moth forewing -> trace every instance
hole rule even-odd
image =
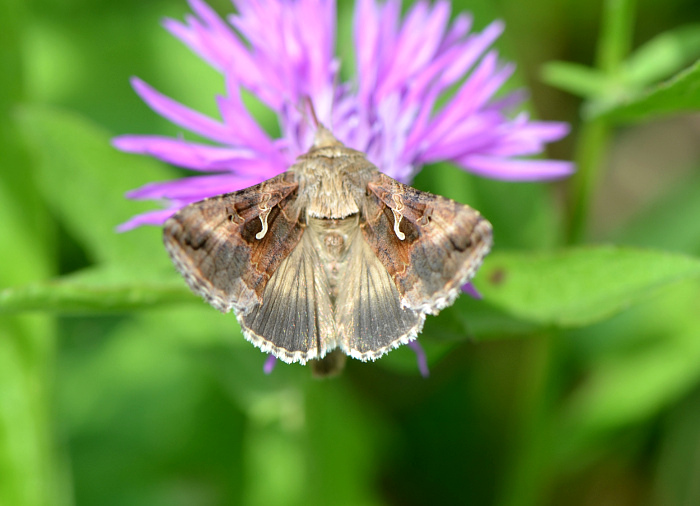
[[[435,314],[455,301],[462,285],[471,279],[491,246],[491,226],[477,211],[449,199],[423,192],[398,182],[379,172],[360,152],[345,147],[320,125],[314,146],[286,172],[251,188],[211,198],[185,207],[165,223],[164,242],[173,261],[193,291],[222,312],[233,309],[247,339],[262,350],[290,363],[314,360],[316,371],[324,371],[343,361],[323,359],[328,353],[341,351],[360,360],[374,360],[389,351],[418,337],[426,314]]]
[[[366,202],[367,216],[362,229],[364,236],[393,279],[399,291],[404,306],[429,314],[436,314],[443,308],[452,304],[460,292],[462,286],[472,278],[492,244],[492,226],[476,210],[447,198],[423,192],[378,173],[374,180],[367,183],[370,195]]]
[[[164,241],[166,249],[176,267],[185,278],[191,289],[220,311],[227,312],[233,309],[237,312],[247,313],[253,307],[261,303],[265,286],[280,264],[296,246],[303,234],[303,224],[290,205],[294,200],[298,185],[287,172],[257,185],[235,192],[212,197],[183,208],[167,221],[164,227]]]

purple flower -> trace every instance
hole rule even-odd
[[[286,170],[311,144],[313,132],[303,112],[304,100],[311,99],[318,117],[344,144],[364,152],[381,171],[408,184],[423,165],[446,160],[483,177],[514,181],[546,180],[570,175],[574,167],[569,162],[521,158],[541,153],[546,143],[560,139],[569,132],[566,123],[532,121],[525,112],[512,117],[507,113],[521,103],[524,94],[517,92],[495,99],[496,93],[513,72],[514,65],[501,63],[495,50],[489,48],[502,32],[503,24],[495,21],[480,33],[471,32],[471,18],[462,12],[450,23],[450,4],[446,1],[416,3],[402,19],[399,1],[357,0],[354,16],[354,40],[357,76],[353,82],[339,83],[339,61],[334,57],[336,16],[334,0],[233,0],[239,12],[224,21],[203,0],[189,0],[194,13],[183,22],[167,19],[164,27],[224,75],[227,94],[216,98],[221,119],[210,118],[169,99],[135,77],[132,82],[136,91],[152,109],[184,129],[211,140],[212,144],[159,136],[127,135],[113,140],[120,150],[151,155],[172,164],[203,174],[168,182],[152,183],[127,194],[132,199],[157,199],[166,203],[167,208],[139,215],[119,227],[123,231],[145,224],[159,225],[187,204],[212,196],[248,187]],[[247,111],[240,97],[241,88],[250,91],[278,115],[282,136],[273,140]],[[457,90],[442,106],[436,105],[447,90]]]
[[[494,98],[513,71],[514,65],[500,62],[496,51],[489,48],[504,30],[498,20],[479,33],[471,32],[471,17],[461,12],[450,23],[450,3],[440,0],[433,4],[419,0],[402,19],[400,0],[357,0],[354,16],[354,39],[356,78],[351,82],[339,82],[339,61],[335,56],[336,16],[334,0],[233,0],[239,12],[224,21],[202,0],[189,0],[193,13],[183,22],[167,19],[164,26],[224,76],[227,94],[216,98],[221,119],[213,119],[177,103],[135,77],[132,81],[135,90],[151,108],[182,128],[212,141],[211,145],[179,138],[129,134],[114,139],[115,146],[124,151],[150,155],[172,164],[203,174],[173,181],[152,183],[127,194],[132,199],[156,199],[166,203],[166,208],[138,215],[119,227],[123,231],[145,224],[161,225],[179,209],[195,201],[251,186],[285,171],[312,144],[313,130],[303,112],[309,99],[319,120],[348,146],[363,152],[382,172],[408,184],[424,165],[447,160],[479,176],[512,181],[547,180],[571,175],[574,167],[570,162],[521,158],[541,153],[546,143],[561,139],[569,130],[566,123],[532,121],[526,113],[508,114],[524,100],[522,91]],[[273,140],[248,112],[241,99],[241,89],[249,91],[277,114],[282,136]],[[422,376],[429,375],[425,353],[416,341],[412,342]],[[277,361],[271,355],[263,368],[269,375]],[[471,285],[464,285],[467,292],[478,295]],[[447,91],[454,92],[449,100],[443,100]]]

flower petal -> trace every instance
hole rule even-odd
[[[462,286],[462,291],[463,291],[472,297],[478,300],[482,299],[483,297],[481,293],[475,288],[472,282],[468,282]]]
[[[274,355],[270,354],[265,361],[263,369],[264,374],[268,375],[272,373],[277,363],[277,359]]]
[[[210,118],[202,114],[192,110],[158,92],[141,80],[137,78],[131,78],[132,85],[141,98],[155,111],[172,122],[195,133],[222,143],[234,143],[235,139],[231,139],[228,129],[224,124],[217,122]]]
[[[509,65],[497,71],[497,54],[492,51],[487,54],[479,65],[461,87],[451,101],[441,111],[430,124],[429,130],[424,139],[425,144],[439,144],[446,134],[475,112],[492,96],[513,71],[513,67]]]
[[[241,99],[239,83],[235,83],[230,80],[227,84],[228,95],[217,97],[217,104],[222,115],[223,120],[230,127],[232,136],[238,140],[237,144],[249,147],[260,152],[274,152],[275,150],[273,141],[255,120],[251,115]]]
[[[459,40],[461,40],[469,31],[472,27],[473,19],[471,15],[467,13],[459,13],[455,18],[450,27],[448,33],[444,36],[443,41],[439,49],[440,53],[449,48]]]
[[[560,139],[569,133],[569,127],[566,123],[552,122],[531,122],[527,121],[519,124],[515,124],[508,128],[500,129],[504,132],[500,137],[499,142],[482,151],[487,154],[499,156],[521,156],[532,155],[540,153],[544,150],[546,143],[555,141]]]
[[[237,162],[256,159],[257,153],[250,149],[244,148],[229,148],[206,145],[168,137],[156,136],[127,135],[114,138],[112,142],[115,147],[126,152],[150,155],[171,164],[194,170],[210,170],[236,169]]]
[[[430,376],[426,353],[423,348],[416,339],[408,343],[408,346],[413,350],[416,355],[418,367],[420,373],[424,378],[428,378]]]
[[[165,19],[164,27],[181,40],[216,69],[223,73],[230,66],[232,61],[237,61],[245,51],[244,47],[231,28],[227,26],[214,10],[201,0],[189,0],[190,5],[197,16],[186,16],[187,24],[171,19]]]
[[[171,208],[171,209],[152,211],[135,216],[126,222],[117,226],[116,229],[119,232],[125,232],[144,225],[162,226],[171,216],[177,212],[178,208]]]
[[[435,3],[430,11],[427,2],[417,2],[409,12],[404,22],[396,44],[396,52],[392,58],[391,65],[386,73],[386,78],[377,91],[377,96],[380,100],[384,95],[402,86],[432,60],[442,41],[443,34],[449,18],[450,10],[449,3],[443,1]]]
[[[131,198],[165,199],[171,210],[205,197],[253,184],[282,172],[309,148],[314,133],[302,104],[310,100],[320,121],[331,128],[340,140],[361,151],[384,172],[408,184],[423,164],[449,160],[476,174],[503,180],[524,181],[564,177],[574,170],[570,162],[514,158],[542,153],[545,145],[569,133],[565,123],[531,121],[525,113],[511,119],[510,113],[524,98],[520,91],[494,98],[515,67],[501,63],[495,50],[488,50],[503,31],[503,23],[496,20],[479,33],[471,33],[472,16],[459,13],[450,24],[450,3],[446,0],[416,2],[402,19],[400,0],[356,0],[353,31],[358,82],[336,83],[339,64],[333,53],[336,35],[336,4],[334,0],[233,0],[239,11],[225,20],[202,0],[189,0],[193,13],[182,22],[167,19],[164,26],[225,76],[226,93],[216,99],[222,120],[216,120],[177,103],[136,78],[132,82],[136,90],[151,108],[176,124],[220,144],[212,145],[156,136],[122,136],[113,142],[121,150],[151,155],[178,166],[217,174],[148,185],[129,194]],[[277,115],[282,136],[274,140],[258,123],[242,100],[242,89],[250,92]],[[438,112],[434,110],[448,89],[457,86],[457,90]],[[157,214],[139,218],[137,222],[159,219]]]
[[[233,192],[261,182],[261,178],[253,176],[246,178],[231,174],[199,176],[183,178],[171,181],[150,183],[127,193],[128,198],[140,200],[151,199],[167,199],[171,201],[180,201],[189,203],[213,196]]]
[[[260,81],[253,83],[243,79],[243,84],[254,92],[277,112],[281,112],[284,104],[298,104],[306,95],[323,107],[319,109],[330,111],[330,100],[337,65],[333,58],[332,49],[335,44],[335,3],[328,0],[299,0],[294,3],[265,1],[248,2],[239,4],[240,15],[230,16],[230,21],[250,43],[256,66],[260,69]]]
[[[574,164],[570,162],[557,160],[526,160],[478,155],[469,155],[455,161],[470,172],[489,178],[510,181],[526,181],[549,180],[557,179],[569,176],[574,172]]]

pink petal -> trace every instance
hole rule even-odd
[[[277,359],[274,355],[270,355],[266,358],[263,369],[264,374],[268,375],[272,373],[277,363]]]
[[[414,352],[416,355],[418,367],[420,373],[424,378],[428,378],[430,374],[426,354],[424,350],[417,340],[414,340],[408,343],[408,345]]]
[[[141,80],[137,78],[132,78],[131,82],[135,90],[148,105],[155,111],[172,122],[195,133],[211,139],[225,144],[233,143],[227,127],[198,112],[192,110],[161,94]]]
[[[440,44],[450,13],[449,2],[439,2],[434,5],[431,11],[428,10],[428,4],[424,2],[418,2],[412,7],[403,23],[396,45],[396,52],[392,59],[391,66],[387,72],[387,78],[377,91],[377,97],[381,98],[392,90],[406,85],[408,80],[421,70],[434,56]]]
[[[442,52],[449,48],[459,40],[460,40],[468,33],[472,26],[473,18],[470,13],[459,13],[453,21],[447,34],[445,35],[439,51]]]
[[[559,179],[571,175],[575,169],[574,163],[557,160],[541,160],[537,159],[527,160],[492,157],[480,155],[469,155],[455,161],[469,171],[488,178],[510,181],[530,181]]]
[[[236,83],[227,83],[228,95],[225,97],[217,97],[217,104],[221,113],[225,123],[230,127],[232,136],[239,140],[238,144],[249,147],[259,152],[267,152],[274,151],[273,143],[269,136],[253,118],[243,103],[240,96],[240,90]]]
[[[119,232],[123,232],[145,225],[153,225],[160,226],[164,224],[167,219],[177,212],[178,209],[169,209],[163,210],[152,211],[135,216],[126,222],[117,226],[116,229]]]
[[[558,140],[567,135],[569,128],[568,124],[555,122],[527,122],[512,126],[509,131],[504,133],[498,143],[484,150],[483,153],[502,157],[509,156],[521,156],[534,155],[540,153],[544,150],[546,143]]]
[[[170,181],[150,183],[127,193],[128,198],[141,200],[150,199],[166,199],[176,201],[197,201],[209,197],[239,190],[261,182],[259,177],[250,177],[246,178],[231,174],[202,176],[188,177]]]
[[[204,170],[209,171],[235,167],[236,162],[243,160],[254,160],[258,155],[253,150],[244,148],[228,148],[206,145],[168,137],[156,136],[125,135],[112,139],[113,145],[119,149],[126,152],[151,155],[171,164],[195,170]]]
[[[463,291],[467,294],[480,301],[483,297],[479,291],[473,286],[472,282],[468,282],[462,286],[462,291]]]

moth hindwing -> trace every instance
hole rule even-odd
[[[320,125],[312,148],[286,172],[250,188],[206,199],[183,208],[165,223],[164,240],[167,251],[192,290],[222,312],[234,310],[246,338],[261,349],[289,363],[321,360],[334,349],[361,360],[374,360],[390,350],[417,338],[427,314],[434,314],[453,303],[464,284],[472,278],[492,244],[492,226],[471,207],[407,186],[379,172],[361,153],[344,146]]]

